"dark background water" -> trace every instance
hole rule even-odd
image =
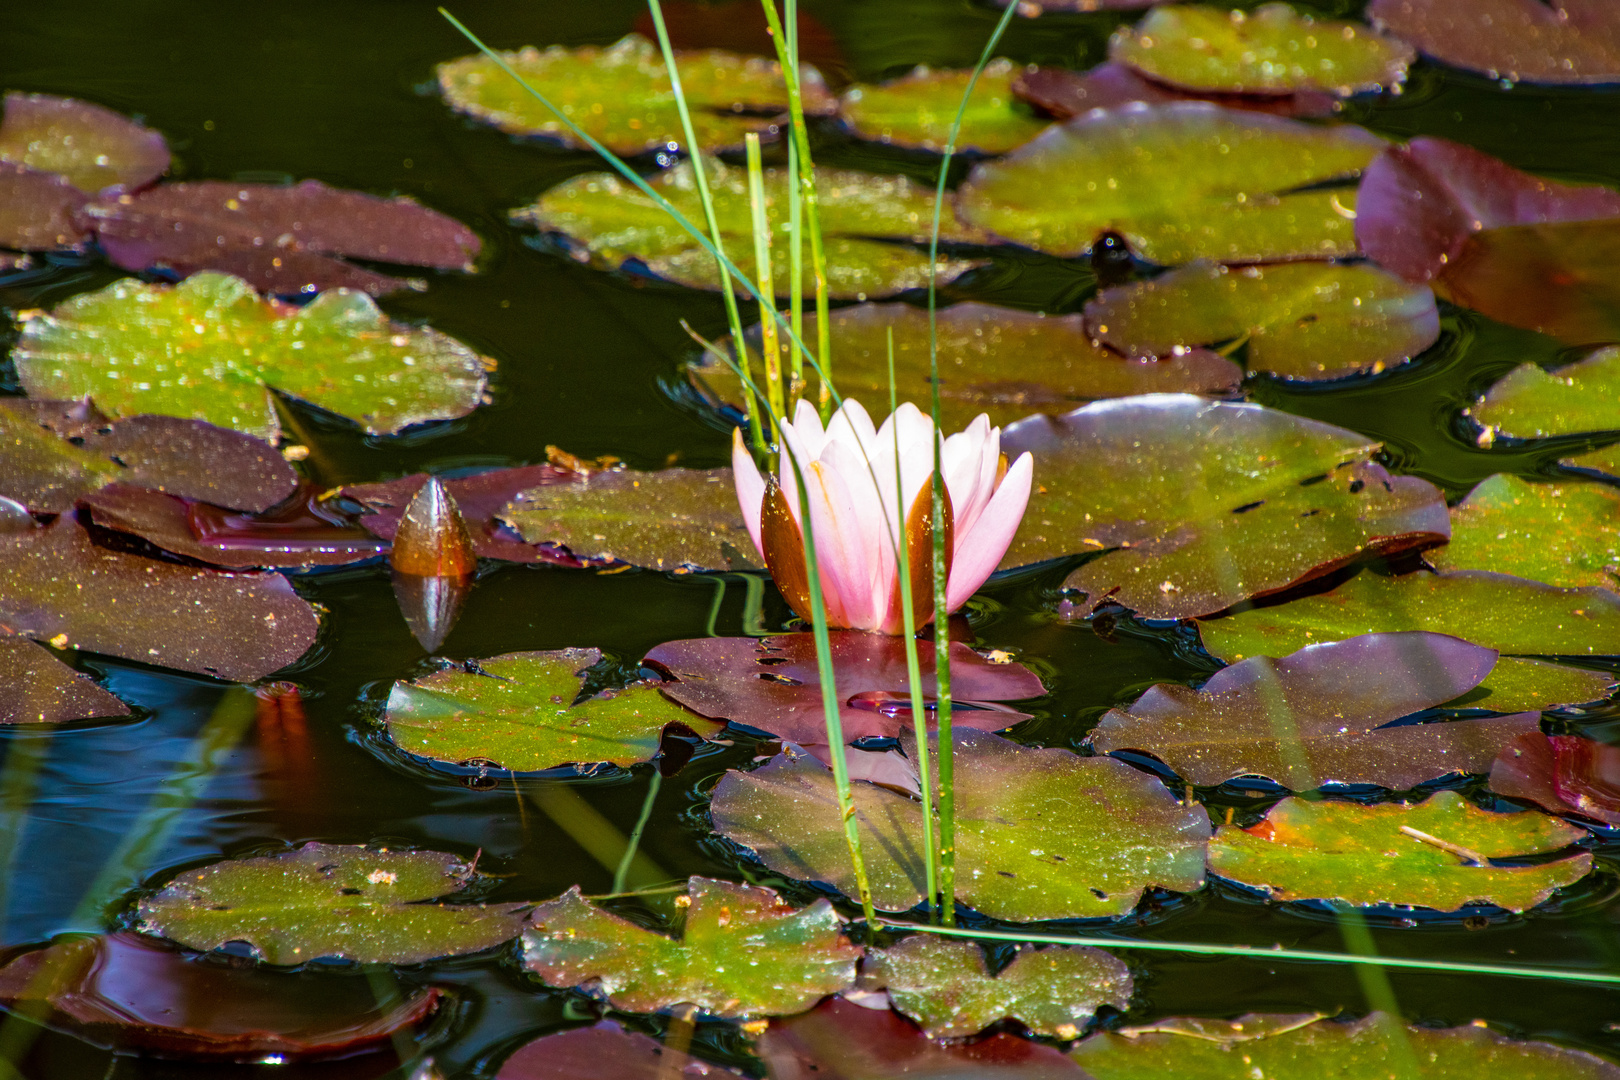
[[[433,64],[471,50],[425,0],[303,0],[229,5],[213,0],[73,0],[57,4],[8,4],[0,34],[0,85],[83,97],[141,117],[171,140],[178,178],[303,179],[418,199],[473,226],[487,244],[476,276],[433,275],[429,290],[384,301],[395,318],[428,322],[498,359],[493,404],[462,420],[379,439],[294,405],[313,478],[324,484],[543,460],[547,443],[587,456],[613,454],[638,467],[725,462],[726,433],[665,390],[690,348],[680,318],[711,336],[725,329],[716,297],[589,269],[542,250],[506,224],[506,213],[569,175],[599,167],[588,155],[510,138],[459,119],[431,91]],[[423,671],[426,659],[398,616],[385,568],[373,566],[305,576],[299,589],[329,609],[319,645],[286,676],[302,686],[314,739],[313,782],[297,799],[275,799],[252,738],[224,759],[203,796],[121,884],[161,883],[182,865],[308,839],[355,843],[385,840],[481,856],[497,899],[546,899],[573,885],[606,892],[612,876],[529,796],[563,782],[529,777],[478,790],[463,777],[405,761],[376,742],[372,724],[389,681]],[[78,658],[140,710],[134,721],[49,734],[0,732],[7,753],[41,757],[33,803],[4,825],[13,851],[0,944],[13,945],[103,926],[103,912],[74,914],[81,897],[222,697],[220,684],[116,662]],[[1513,364],[1559,358],[1556,342],[1452,309],[1439,344],[1415,363],[1383,375],[1313,388],[1252,381],[1250,398],[1382,438],[1390,463],[1460,493],[1492,471],[1546,472],[1571,443],[1478,449],[1456,411]],[[653,644],[703,634],[717,585],[708,578],[489,566],[442,653],[455,657],[591,644],[630,666]],[[1064,622],[1054,612],[1060,567],[992,584],[970,614],[974,634],[1035,664],[1053,689],[1018,738],[1074,746],[1100,713],[1157,680],[1200,680],[1215,666],[1173,628]],[[1620,92],[1516,87],[1419,63],[1404,95],[1351,104],[1346,116],[1388,136],[1445,135],[1555,178],[1620,185]],[[1615,968],[1616,873],[1603,846],[1598,873],[1534,914],[1399,925],[1402,912],[1374,914],[1378,948],[1393,955]],[[1355,973],[1343,967],[1129,954],[1139,985],[1130,1021],[1183,1013],[1366,1010]],[[588,1014],[580,999],[528,982],[502,954],[405,970],[400,979],[456,987],[458,1004],[433,1030],[430,1050],[449,1075],[489,1075],[513,1045]],[[1445,1025],[1483,1018],[1505,1029],[1620,1054],[1620,992],[1560,984],[1397,972],[1390,981],[1408,1018]],[[964,66],[975,60],[999,12],[958,0],[803,0],[842,55],[827,71],[834,81],[895,76],[917,63]],[[1268,905],[1218,886],[1191,897],[1162,897],[1131,924],[1139,932],[1174,939],[1340,949],[1340,929],[1325,911]],[[742,746],[706,752],[662,788],[643,848],[671,877],[701,872],[778,883],[727,852],[704,828],[703,793],[722,769],[749,759]],[[644,10],[635,0],[584,3],[454,0],[453,11],[495,46],[608,43],[630,30]],[[1092,290],[1085,265],[1011,254],[954,292],[1045,311],[1077,310]],[[1015,19],[1000,52],[1019,60],[1084,67],[1101,60],[1115,15]],[[49,305],[117,276],[90,255],[0,280],[0,304],[12,310]],[[635,823],[651,774],[644,768],[565,785],[624,833]],[[107,1055],[53,1036],[36,1045],[29,1075],[76,1080],[107,1071]],[[818,161],[931,174],[930,158],[859,145],[820,129]],[[243,1076],[256,1070],[119,1061],[109,1076]],[[743,589],[733,582],[721,608],[720,633],[741,632]],[[387,1063],[307,1070],[309,1076],[382,1075]],[[701,1032],[713,1050],[738,1051],[732,1031],[718,1024]],[[1313,5],[1326,14],[1355,14],[1357,3]],[[1603,734],[1603,713],[1572,721]],[[16,392],[14,372],[0,363],[0,387]],[[787,611],[771,599],[767,620],[780,625]],[[742,0],[736,22],[757,18]]]

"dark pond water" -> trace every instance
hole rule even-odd
[[[494,404],[462,420],[382,440],[296,407],[311,474],[321,485],[543,460],[547,443],[587,456],[612,453],[639,467],[724,464],[728,436],[664,389],[690,348],[680,318],[709,336],[724,333],[721,306],[712,296],[593,271],[528,245],[504,214],[569,175],[598,167],[589,156],[514,141],[456,118],[427,88],[434,62],[469,51],[428,0],[292,0],[234,5],[207,0],[78,0],[7,6],[0,36],[0,81],[8,88],[81,96],[142,117],[169,137],[181,178],[311,178],[375,193],[406,193],[473,226],[488,245],[476,276],[439,275],[426,292],[384,301],[395,317],[429,322],[499,360]],[[303,576],[298,588],[330,611],[319,646],[286,676],[302,686],[313,738],[313,783],[297,801],[270,799],[253,739],[223,757],[196,802],[176,812],[160,843],[112,862],[120,890],[169,876],[179,866],[313,838],[348,843],[386,840],[472,855],[497,879],[492,899],[547,899],[574,885],[605,893],[613,875],[576,840],[584,818],[531,795],[561,782],[530,778],[478,790],[458,776],[409,764],[373,740],[370,723],[388,682],[423,670],[425,658],[397,613],[385,566]],[[4,732],[5,752],[39,757],[35,791],[5,821],[4,945],[104,927],[105,912],[80,903],[160,784],[178,768],[225,689],[209,682],[119,663],[82,661],[141,711],[133,722],[46,734]],[[1460,493],[1493,471],[1551,471],[1558,447],[1534,455],[1477,448],[1454,420],[1457,409],[1513,364],[1555,356],[1551,340],[1448,310],[1441,342],[1417,363],[1379,377],[1309,390],[1255,382],[1252,399],[1385,439],[1390,463]],[[711,578],[491,566],[442,652],[454,658],[590,644],[630,663],[660,641],[703,634],[717,586]],[[1198,680],[1215,666],[1173,629],[1122,624],[1108,633],[1054,616],[1060,568],[990,585],[969,615],[977,639],[1033,657],[1054,691],[1018,738],[1074,746],[1103,710],[1158,680]],[[1405,95],[1352,109],[1349,118],[1390,136],[1445,135],[1556,178],[1620,185],[1620,92],[1526,89],[1419,64]],[[1373,916],[1377,946],[1390,954],[1561,965],[1620,964],[1615,848],[1600,847],[1600,870],[1555,904],[1466,930],[1456,917],[1410,928]],[[1132,956],[1139,987],[1131,1017],[1368,1008],[1354,972],[1340,967]],[[453,987],[458,1003],[432,1032],[430,1050],[448,1076],[489,1075],[512,1046],[585,1016],[579,999],[538,989],[506,962],[481,958],[401,971],[400,980]],[[1399,972],[1390,981],[1408,1018],[1450,1024],[1483,1018],[1516,1032],[1620,1054],[1620,990]],[[960,0],[802,0],[841,48],[844,78],[876,79],[918,64],[967,65],[975,58],[998,13]],[[1134,930],[1177,939],[1339,949],[1340,928],[1325,912],[1269,906],[1218,888],[1150,906]],[[671,877],[699,873],[776,883],[707,838],[703,791],[723,769],[750,756],[743,747],[707,752],[660,790],[643,848]],[[608,43],[630,30],[643,8],[634,0],[454,0],[455,13],[497,46]],[[1032,256],[1008,257],[956,292],[1045,311],[1077,310],[1093,288],[1085,267]],[[1113,16],[1015,20],[1002,51],[1016,59],[1085,66],[1100,60]],[[247,1075],[252,1072],[122,1060],[51,1035],[34,1046],[27,1075],[53,1078]],[[42,307],[109,281],[113,271],[87,256],[0,283],[0,306]],[[633,828],[651,776],[645,769],[565,785],[620,832]],[[818,161],[930,170],[928,158],[881,153],[822,131]],[[729,585],[717,629],[741,632],[743,588]],[[391,1064],[290,1070],[281,1075],[383,1075]],[[719,1053],[737,1053],[736,1037],[720,1025],[699,1033]],[[788,611],[771,597],[766,620],[780,625]],[[1598,714],[1582,726],[1602,738],[1609,722]],[[1349,2],[1315,5],[1333,15],[1359,10]],[[14,372],[0,364],[0,386],[15,392]]]

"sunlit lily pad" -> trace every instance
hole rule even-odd
[[[962,429],[980,413],[988,413],[992,424],[1002,426],[1035,412],[1060,413],[1092,400],[1156,392],[1183,392],[1222,395],[1236,391],[1243,376],[1237,365],[1207,350],[1189,349],[1157,358],[1127,359],[1092,342],[1079,315],[1049,316],[969,301],[941,309],[936,315],[942,426],[951,431]],[[886,401],[888,390],[888,330],[894,333],[897,398],[927,405],[930,398],[928,317],[926,310],[902,303],[853,305],[835,310],[829,322],[837,385],[843,395],[865,401]],[[740,410],[743,401],[742,384],[730,369],[707,354],[689,370],[709,397]],[[814,318],[806,317],[806,337],[814,342]],[[758,338],[750,334],[750,344],[757,356]]]
[[[1134,27],[1122,27],[1110,40],[1110,59],[1133,66],[1156,80],[1187,89],[1234,93],[1289,93],[1301,90],[1326,90],[1342,96],[1400,86],[1415,52],[1409,45],[1377,33],[1365,25],[1298,14],[1287,3],[1267,3],[1250,12],[1193,4],[1158,7]]]
[[[1247,829],[1228,826],[1218,829],[1209,846],[1209,868],[1216,874],[1261,889],[1277,900],[1328,899],[1359,905],[1411,905],[1453,911],[1475,902],[1494,904],[1516,912],[1537,906],[1557,888],[1572,884],[1590,872],[1593,856],[1585,852],[1551,862],[1502,867],[1489,861],[1558,852],[1585,834],[1584,830],[1539,812],[1497,813],[1479,809],[1458,792],[1443,789],[1418,804],[1387,803],[1370,805],[1338,801],[1313,802],[1291,797],[1273,807],[1263,821]]]
[[[1364,371],[1381,371],[1412,358],[1438,340],[1439,321],[1433,293],[1426,285],[1410,285],[1372,266],[1304,262],[1236,268],[1197,262],[1150,280],[1106,290],[1085,305],[1086,324],[1102,343],[1134,357],[1166,355],[1195,346],[1245,340],[1248,369],[1298,379],[1329,379]]]
[[[800,910],[784,902],[774,890],[693,876],[689,884],[684,929],[678,939],[658,933],[589,903],[575,886],[558,899],[536,906],[523,933],[523,966],[552,986],[569,987],[588,983],[618,1009],[648,1013],[680,1004],[691,1004],[711,1015],[729,1018],[794,1013],[853,984],[859,949],[843,935],[841,918],[824,898]]]
[[[0,725],[64,722],[85,719],[125,716],[131,711],[122,701],[59,660],[46,649],[25,638],[0,631]]]
[[[1575,363],[1549,372],[1534,364],[1522,364],[1497,381],[1469,412],[1476,421],[1495,432],[1519,438],[1531,438],[1620,429],[1620,347],[1601,349]]]
[[[1102,1004],[1124,1010],[1134,988],[1127,966],[1106,952],[1089,948],[1062,947],[1020,951],[992,977],[979,944],[924,934],[914,935],[889,948],[870,951],[863,965],[863,976],[886,989],[897,1010],[915,1019],[931,1037],[971,1036],[1001,1019],[1016,1019],[1035,1033],[1072,1039]]]
[[[1028,748],[986,733],[967,730],[956,733],[955,780],[957,899],[988,917],[1020,921],[1124,915],[1134,908],[1143,891],[1152,885],[1187,892],[1201,886],[1208,817],[1200,805],[1185,806],[1156,779],[1109,757],[1082,758],[1066,750]],[[710,813],[720,834],[752,851],[775,873],[828,883],[851,896],[855,888],[831,771],[809,756],[781,756],[753,772],[729,771],[716,788]],[[907,910],[924,900],[925,884],[920,803],[885,787],[860,782],[852,786],[874,901],[885,910]]]
[[[373,850],[367,847],[311,843],[281,855],[223,861],[183,873],[137,906],[138,928],[207,951],[234,941],[246,942],[258,957],[271,964],[297,965],[322,957],[339,957],[366,963],[416,963],[443,956],[479,952],[517,936],[526,904],[463,904],[423,903],[462,889],[473,878],[474,868],[453,855],[438,852]]]
[[[1153,395],[1088,405],[1059,418],[1033,417],[1005,429],[1001,444],[1008,455],[1032,450],[1038,463],[1037,489],[1002,566],[1011,567],[1071,553],[1102,552],[1069,575],[1064,585],[1085,591],[1091,608],[1111,599],[1150,618],[1180,618],[1211,614],[1244,599],[1277,591],[1369,555],[1433,544],[1447,535],[1450,525],[1439,489],[1414,477],[1394,477],[1367,459],[1377,445],[1347,430],[1249,404],[1219,403],[1184,395]]]
[[[663,731],[673,723],[698,734],[713,735],[724,726],[694,715],[666,700],[649,682],[601,692],[575,704],[583,689],[583,672],[602,660],[597,649],[568,649],[549,652],[516,653],[449,667],[412,682],[396,682],[389,696],[385,718],[391,740],[411,754],[453,762],[479,761],[513,771],[541,770],[570,763],[606,762],[623,766],[650,760],[658,751]]]
[[[1566,588],[1593,586],[1620,589],[1620,491],[1603,484],[1578,481],[1551,483],[1526,481],[1507,474],[1496,474],[1479,483],[1452,511],[1452,538],[1449,544],[1429,554],[1429,561],[1439,570],[1490,570],[1519,576]]]
[[[512,529],[501,522],[498,516],[518,493],[540,486],[576,480],[575,472],[550,465],[534,465],[495,470],[442,480],[446,491],[454,498],[468,529],[477,556],[517,562],[555,561],[578,566],[573,557],[528,544]],[[367,511],[359,520],[365,529],[381,539],[391,542],[407,507],[429,476],[419,473],[393,480],[344,486],[342,494],[363,504]]]
[[[904,147],[943,151],[972,72],[959,69],[932,70],[922,66],[903,77],[880,85],[855,85],[843,94],[838,110],[857,136]],[[1014,95],[1010,86],[1019,69],[1012,61],[1000,57],[985,66],[976,85],[956,139],[956,147],[996,155],[1023,145],[1047,127],[1051,121],[1034,116]]]
[[[1014,93],[1044,114],[1062,120],[1082,115],[1096,108],[1108,108],[1133,102],[1152,104],[1194,100],[1212,100],[1228,108],[1297,117],[1329,115],[1334,112],[1339,100],[1327,92],[1307,90],[1289,94],[1215,94],[1180,90],[1148,79],[1124,64],[1106,62],[1084,72],[1052,67],[1042,67],[1020,73],[1011,85]]]
[[[1393,0],[1373,0],[1366,11],[1369,18],[1443,63],[1513,81],[1584,84],[1620,81],[1620,12],[1603,0]]]
[[[1530,800],[1554,813],[1583,815],[1612,826],[1620,825],[1620,747],[1569,734],[1548,736],[1537,730],[1523,735],[1502,750],[1490,772],[1490,790],[1504,795]]]
[[[1620,444],[1611,444],[1597,449],[1573,454],[1560,460],[1561,465],[1592,470],[1614,476],[1620,476]]]
[[[933,218],[933,191],[903,176],[819,168],[817,186],[831,297],[863,300],[928,285],[927,246]],[[714,259],[651,199],[612,173],[579,175],[544,193],[536,204],[513,213],[514,219],[565,238],[582,259],[613,270],[635,260],[657,275],[694,287],[719,289]],[[746,170],[710,159],[705,166],[728,257],[753,280],[755,273]],[[779,295],[788,289],[786,231],[788,221],[787,174],[783,168],[768,168],[764,174],[768,216],[777,242],[772,257]],[[701,229],[705,220],[688,161],[652,177],[650,185]],[[946,243],[983,243],[988,238],[980,231],[956,222],[948,209],[942,215],[940,239]],[[939,281],[949,281],[976,263],[941,254]],[[811,245],[803,244],[807,280]]]
[[[4,116],[0,123],[0,161],[23,165],[40,172],[58,174],[82,191],[93,194],[108,188],[127,191],[144,187],[165,173],[171,160],[163,136],[108,108],[87,102],[52,95],[11,92],[5,96]]]
[[[485,363],[470,348],[432,329],[411,329],[389,321],[366,294],[344,291],[325,293],[306,307],[293,308],[260,299],[244,281],[223,274],[201,273],[172,288],[125,279],[26,320],[13,358],[25,389],[32,397],[63,399],[87,396],[112,417],[154,412],[193,418],[274,441],[279,433],[270,387],[353,419],[373,434],[390,434],[416,423],[465,415],[481,402],[486,383]]]
[[[736,1071],[683,1055],[672,1062],[671,1057],[682,1052],[667,1048],[642,1033],[626,1030],[614,1021],[604,1020],[594,1025],[551,1034],[523,1045],[508,1057],[495,1075],[495,1080],[679,1080],[740,1075]]]
[[[37,251],[84,247],[91,238],[79,215],[87,197],[65,179],[54,174],[33,170],[21,165],[0,161],[0,247]]]
[[[958,193],[959,216],[1008,240],[1059,255],[1080,255],[1108,230],[1123,235],[1137,254],[1156,263],[1173,264],[1204,258],[1225,262],[1334,257],[1355,254],[1353,189],[1330,186],[1329,181],[1354,179],[1385,144],[1363,129],[1347,126],[1317,127],[1286,119],[1194,102],[1127,106],[1090,113],[1050,130],[1006,157],[978,165]]]
[[[1506,324],[1547,334],[1568,345],[1598,345],[1620,341],[1620,284],[1612,270],[1620,260],[1620,215],[1598,221],[1578,221],[1489,229],[1472,234],[1434,282],[1439,296]]]
[[[625,154],[683,146],[686,141],[667,71],[657,45],[633,33],[611,46],[529,48],[501,54],[506,63],[573,121],[616,153]],[[774,61],[717,50],[678,51],[676,61],[699,147],[708,151],[741,145],[747,132],[773,132],[773,114],[786,112],[788,103],[780,68]],[[546,135],[571,146],[584,146],[559,118],[483,54],[475,54],[440,64],[437,71],[440,89],[453,108],[515,135]],[[815,68],[800,65],[801,87],[807,112],[829,112],[834,104]]]

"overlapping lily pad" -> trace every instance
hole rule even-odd
[[[352,418],[372,434],[391,434],[413,424],[464,415],[481,403],[486,383],[486,362],[464,345],[430,328],[412,329],[390,322],[366,294],[341,290],[324,294],[302,309],[260,299],[244,281],[224,274],[200,273],[175,286],[150,285],[128,279],[66,301],[49,314],[28,318],[13,357],[29,396],[60,399],[90,396],[99,408],[114,417],[154,412],[198,419],[274,441],[280,433],[270,388]]]
[[[523,1045],[507,1058],[496,1075],[496,1080],[670,1080],[741,1075],[737,1071],[711,1064],[667,1048],[642,1033],[626,1030],[614,1021],[604,1020],[594,1025],[551,1034]]]
[[[575,123],[616,153],[627,154],[684,146],[685,139],[669,76],[657,45],[633,33],[611,46],[529,48],[501,54],[504,61]],[[741,145],[747,132],[774,133],[774,115],[786,112],[788,103],[780,68],[774,61],[713,49],[676,52],[676,64],[700,149],[712,151]],[[584,147],[566,124],[486,56],[476,54],[440,64],[437,71],[441,91],[453,108],[515,135],[545,135],[571,146]],[[801,91],[807,113],[831,111],[834,101],[814,67],[800,65]]]
[[[87,677],[75,671],[44,648],[25,638],[0,631],[0,725],[46,723],[124,716],[130,713],[128,706]]]
[[[1050,130],[1004,158],[978,165],[957,194],[961,218],[1012,241],[1059,255],[1078,255],[1109,230],[1124,236],[1139,256],[1165,265],[1205,258],[1225,262],[1334,257],[1354,254],[1355,192],[1329,183],[1354,178],[1385,145],[1376,136],[1353,126],[1317,127],[1290,120],[1197,102],[1126,106],[1090,113]]]
[[[1577,736],[1563,735],[1548,736],[1538,731],[1523,735],[1502,750],[1490,772],[1490,788],[1498,793],[1535,802],[1553,813],[1574,813],[1612,825],[1620,825],[1620,747]]]
[[[443,956],[480,952],[515,937],[522,927],[525,904],[464,904],[424,903],[462,889],[473,878],[474,868],[453,855],[429,851],[398,851],[312,842],[286,854],[224,861],[185,872],[137,906],[138,928],[204,951],[235,941],[246,942],[258,957],[274,965],[297,965],[322,957],[339,957],[366,963],[416,963]]]
[[[1491,229],[1472,234],[1434,283],[1439,296],[1507,324],[1547,334],[1568,345],[1598,345],[1620,341],[1620,285],[1611,271],[1620,259],[1620,220],[1620,215],[1599,221],[1562,222]]]
[[[1134,27],[1121,27],[1110,40],[1110,59],[1133,66],[1158,81],[1191,90],[1256,94],[1277,94],[1308,90],[1328,91],[1341,96],[1399,87],[1415,54],[1409,44],[1380,35],[1365,25],[1298,14],[1287,3],[1267,3],[1250,12],[1193,4],[1157,7]]]
[[[903,147],[943,151],[973,71],[958,69],[931,70],[922,66],[903,77],[880,85],[855,85],[840,98],[839,113],[857,136]],[[1050,121],[1034,115],[1019,103],[1010,85],[1020,69],[1011,61],[1000,57],[985,65],[969,101],[956,142],[956,148],[998,155],[1022,145],[1043,131]]]
[[[1549,372],[1534,364],[1522,364],[1497,381],[1470,411],[1475,420],[1492,431],[1514,437],[1527,438],[1620,430],[1620,347],[1602,348],[1573,364]]]
[[[1366,556],[1431,545],[1447,536],[1450,526],[1439,490],[1415,477],[1394,477],[1367,459],[1377,445],[1349,431],[1249,404],[1216,403],[1186,395],[1152,395],[1090,405],[1058,418],[1033,417],[1005,429],[1001,444],[1009,456],[1031,450],[1039,463],[1038,486],[1002,566],[1011,567],[1078,552],[1102,552],[1069,575],[1064,585],[1085,591],[1092,609],[1111,599],[1150,618],[1182,618],[1215,613],[1243,599],[1275,592]]]
[[[578,566],[579,562],[571,556],[523,542],[516,532],[502,523],[497,516],[521,492],[549,484],[570,482],[578,477],[572,470],[558,468],[548,464],[501,469],[443,480],[444,486],[459,508],[478,556],[516,562],[554,561]],[[419,473],[393,480],[344,486],[342,494],[361,503],[367,511],[359,521],[369,532],[383,540],[392,542],[405,510],[429,476]]]
[[[1200,805],[1183,806],[1158,780],[1109,757],[1082,758],[1062,749],[1030,749],[983,732],[958,731],[955,756],[956,886],[959,901],[989,917],[1021,921],[1125,915],[1149,886],[1188,891],[1201,886],[1208,817]],[[751,772],[729,771],[715,790],[710,816],[721,835],[753,851],[771,870],[797,878],[828,882],[850,896],[856,891],[831,771],[809,756],[784,755]],[[921,804],[888,788],[857,782],[853,794],[874,901],[886,910],[906,910],[925,899]]]
[[[148,185],[168,170],[170,155],[162,135],[110,109],[88,102],[53,95],[10,92],[5,97],[3,118],[0,122],[0,162],[13,163],[38,172],[58,175],[82,191],[92,194],[106,190],[131,191]]]
[[[1329,93],[1308,90],[1289,94],[1215,94],[1184,91],[1144,78],[1137,70],[1120,63],[1106,62],[1084,72],[1052,67],[1042,67],[1020,73],[1011,84],[1014,93],[1046,115],[1067,120],[1098,108],[1108,108],[1133,102],[1153,104],[1195,100],[1213,100],[1228,108],[1294,117],[1324,116],[1334,112],[1339,100]]]
[[[0,160],[0,247],[37,251],[82,247],[88,243],[90,235],[78,215],[88,198],[64,178]]]
[[[1595,586],[1620,589],[1620,491],[1603,484],[1579,481],[1552,483],[1526,481],[1507,474],[1496,474],[1479,483],[1452,511],[1452,542],[1427,557],[1440,570],[1489,570],[1508,573],[1564,588]]]
[[[819,168],[817,187],[831,297],[863,300],[928,285],[927,245],[933,218],[934,192],[903,176]],[[720,287],[713,257],[652,200],[614,174],[590,172],[546,191],[534,205],[515,212],[513,218],[564,238],[585,260],[613,270],[635,261],[661,277],[699,288]],[[710,159],[705,167],[728,257],[753,280],[755,276],[752,229],[745,170]],[[784,227],[788,222],[787,172],[771,167],[764,176],[769,222],[778,241],[773,257],[779,294],[786,294],[788,255]],[[688,161],[652,177],[651,186],[700,228],[705,219]],[[948,211],[942,217],[940,239],[946,243],[983,243],[987,238],[982,231],[958,223]],[[969,260],[942,255],[938,273],[943,284],[976,264]],[[810,244],[804,245],[808,281]]]
[[[1602,0],[1375,0],[1367,8],[1368,17],[1439,61],[1506,80],[1562,84],[1588,84],[1620,81],[1620,12]]]
[[[1366,371],[1380,371],[1412,358],[1438,340],[1439,321],[1433,293],[1426,285],[1413,286],[1372,266],[1304,262],[1236,268],[1197,262],[1154,279],[1103,291],[1085,306],[1087,325],[1101,342],[1132,357],[1163,356],[1198,345],[1244,340],[1248,369],[1298,379],[1329,379]]]
[[[1263,890],[1277,900],[1328,899],[1359,905],[1411,905],[1453,911],[1473,903],[1492,903],[1517,913],[1545,901],[1557,888],[1572,884],[1590,872],[1593,857],[1588,853],[1529,865],[1496,866],[1492,861],[1559,852],[1585,833],[1577,827],[1538,812],[1498,813],[1478,809],[1457,792],[1444,789],[1418,804],[1369,804],[1289,798],[1272,808],[1265,819],[1248,830],[1230,826],[1219,828],[1209,846],[1209,868],[1214,873]]]
[[[647,1013],[681,1004],[695,1005],[705,1013],[724,1018],[791,1014],[852,985],[860,950],[843,935],[841,918],[824,898],[800,910],[784,902],[774,890],[694,876],[690,879],[684,929],[679,939],[660,934],[589,903],[575,886],[558,899],[536,906],[523,933],[523,966],[554,987],[590,985],[616,1008]]]
[[[625,766],[654,758],[665,730],[673,725],[695,734],[713,735],[724,726],[681,709],[660,694],[650,682],[598,693],[575,704],[583,689],[583,673],[603,658],[597,649],[566,649],[557,651],[517,653],[448,667],[413,682],[396,682],[390,694],[385,718],[391,740],[411,754],[452,762],[476,761],[512,771],[542,770],[566,764],[610,763]]]

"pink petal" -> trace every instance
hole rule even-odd
[[[755,547],[763,559],[763,548],[761,536],[761,525],[765,482],[744,442],[741,429],[734,429],[732,456],[735,487],[741,512]]]
[[[816,462],[804,473],[811,529],[829,626],[856,629],[874,629],[875,621],[868,617],[870,582],[854,503],[842,477],[826,463]]]
[[[1027,451],[1013,464],[972,528],[958,535],[947,591],[947,612],[954,612],[963,605],[994,571],[1008,548],[1026,509],[1032,482],[1033,459]]]

